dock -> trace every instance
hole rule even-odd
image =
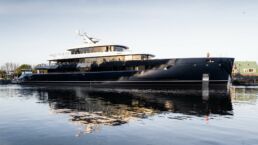
[[[258,76],[246,76],[241,75],[237,76],[234,76],[232,80],[232,84],[237,86],[241,85],[248,86],[258,86]]]

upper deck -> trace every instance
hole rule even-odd
[[[88,58],[94,58],[103,57],[120,56],[124,56],[141,55],[146,55],[152,57],[154,57],[154,55],[146,53],[141,53],[129,51],[120,51],[122,52],[116,51],[111,51],[109,52],[99,52],[89,53],[85,53],[73,54],[69,52],[65,53],[58,54],[54,54],[50,55],[49,61],[67,60],[75,59]]]
[[[80,61],[82,61],[81,59],[95,58],[106,57],[113,59],[111,60],[117,60],[113,58],[116,57],[122,56],[125,58],[116,58],[119,60],[128,60],[135,59],[132,57],[137,55],[137,56],[143,59],[148,59],[154,57],[154,55],[146,53],[137,52],[133,52],[129,50],[129,47],[123,45],[111,44],[100,44],[98,43],[99,41],[93,38],[89,37],[84,33],[79,35],[82,36],[85,41],[83,46],[73,48],[66,50],[68,51],[64,53],[54,54],[50,55],[49,61],[64,62],[67,60],[72,60],[72,62],[77,62],[73,60],[80,59]]]

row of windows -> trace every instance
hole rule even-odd
[[[255,73],[256,71],[257,70],[252,68],[250,69],[244,69],[244,72],[247,73]]]
[[[136,60],[145,60],[149,59],[149,56],[147,55],[128,55],[126,56],[112,56],[106,57],[90,58],[85,58],[80,60],[80,63],[84,63],[89,64],[94,63],[99,64],[103,62],[117,61],[121,61]]]
[[[123,66],[117,67],[94,67],[90,68],[88,67],[80,68],[80,71],[116,71],[120,70],[118,71],[125,70],[131,70],[144,71],[144,70],[153,68],[153,66],[146,66],[140,65],[142,66],[127,67]]]
[[[79,54],[88,53],[101,52],[105,52],[118,51],[122,51],[126,48],[125,47],[117,46],[100,46],[98,47],[92,47],[82,48],[76,49],[71,51],[71,54]]]
[[[244,71],[242,72],[247,73],[256,73],[256,69],[254,68],[246,68],[242,70]],[[233,73],[237,73],[241,71],[237,69],[239,68],[235,67],[234,66]]]
[[[122,56],[124,55],[118,56],[113,56],[101,57],[89,58],[77,59],[63,60],[57,61],[57,64],[76,64],[78,63],[85,64],[85,66],[90,66],[92,64],[100,64],[104,62],[121,61],[139,60],[146,60],[150,59],[150,56],[148,55],[139,54],[135,55],[130,55]]]

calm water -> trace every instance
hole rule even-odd
[[[199,90],[148,90],[126,89],[97,89],[82,87],[25,87],[13,85],[8,86],[0,85],[0,145],[72,145],[122,145],[166,145],[170,144],[183,145],[189,144],[202,145],[215,145],[219,144],[228,145],[258,145],[258,106],[257,102],[258,94],[258,88],[231,88],[230,92],[223,90],[213,90],[204,92]]]

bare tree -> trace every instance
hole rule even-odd
[[[19,66],[18,64],[10,62],[8,62],[3,65],[1,67],[2,70],[6,71],[7,74],[9,74],[15,71]]]

